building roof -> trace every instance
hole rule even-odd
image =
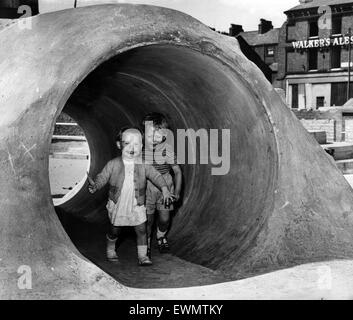
[[[336,5],[352,3],[353,5],[353,0],[313,0],[313,1],[306,3],[301,4],[294,7],[286,11],[286,12],[291,11],[305,9],[318,7],[326,5]]]
[[[254,46],[268,44],[277,44],[279,41],[279,28],[275,28],[263,34],[259,34],[258,31],[241,32],[240,34],[246,41],[249,45]]]

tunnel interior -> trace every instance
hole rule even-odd
[[[224,175],[212,175],[212,170],[215,166],[210,160],[208,164],[182,164],[183,176],[183,196],[174,215],[169,237],[173,255],[203,268],[222,273],[226,277],[214,281],[235,280],[234,263],[250,246],[267,217],[272,207],[277,164],[275,140],[268,117],[261,103],[237,73],[219,60],[192,49],[180,46],[161,44],[140,47],[121,53],[98,66],[79,84],[62,110],[75,120],[83,130],[88,142],[91,156],[89,174],[94,177],[103,168],[105,164],[119,153],[114,138],[120,128],[127,125],[138,126],[143,116],[150,112],[160,112],[167,115],[172,130],[183,129],[218,129],[220,138],[222,129],[230,131],[230,143],[223,151],[221,141],[218,147],[220,155],[229,153],[230,170]],[[76,246],[80,249],[79,238],[86,225],[90,239],[95,229],[100,234],[101,244],[99,250],[104,250],[104,231],[108,222],[106,211],[107,188],[94,195],[89,194],[86,183],[72,198],[56,208],[64,227]],[[92,250],[82,249],[83,254],[108,272],[110,267],[91,256],[97,248]],[[124,271],[124,284],[131,285],[131,279],[136,276],[128,270]],[[156,267],[163,262],[158,257]],[[145,287],[153,287],[147,283]]]

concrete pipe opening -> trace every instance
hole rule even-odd
[[[156,111],[168,115],[172,129],[187,129],[200,130],[219,129],[219,155],[230,156],[221,163],[225,168],[224,175],[212,175],[213,164],[199,164],[182,164],[184,179],[183,200],[175,215],[170,234],[172,253],[183,259],[223,273],[231,280],[237,278],[232,261],[241,255],[255,238],[273,205],[274,183],[277,165],[275,139],[267,116],[262,106],[239,76],[218,60],[186,47],[161,44],[138,47],[120,54],[101,64],[83,80],[69,98],[64,109],[84,130],[89,145],[91,156],[90,175],[95,176],[109,160],[116,156],[117,152],[114,137],[121,127],[128,125],[139,125],[144,114]],[[99,227],[106,219],[105,205],[107,198],[106,190],[93,196],[88,193],[87,187],[83,187],[72,199],[58,207],[59,217],[65,216],[63,223],[73,242],[80,248],[80,238],[74,233],[82,228],[72,228],[69,216],[73,215]],[[230,130],[230,145],[225,144],[226,149],[222,151],[222,129]],[[86,246],[83,253],[91,259],[89,251]],[[127,275],[125,284],[131,284]],[[174,151],[178,152],[176,143]]]

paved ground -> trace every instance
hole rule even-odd
[[[127,228],[118,249],[119,263],[112,263],[106,260],[105,251],[106,245],[105,235],[106,227],[89,224],[67,217],[64,223],[66,230],[74,244],[84,256],[93,262],[121,283],[127,286],[137,288],[178,288],[208,285],[226,282],[231,280],[222,274],[195,264],[180,259],[170,254],[159,254],[158,250],[154,244],[152,254],[153,266],[149,267],[140,267],[137,263],[137,254],[134,234]]]
[[[61,198],[69,192],[85,177],[88,164],[88,160],[76,159],[57,159],[51,157],[49,160],[49,172],[51,191],[54,198]]]

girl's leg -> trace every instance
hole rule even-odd
[[[122,229],[122,227],[114,227],[116,226],[111,225],[107,235],[107,244],[106,251],[107,259],[110,261],[114,262],[118,261],[118,257],[116,251],[116,243],[121,233]]]
[[[122,227],[118,227],[111,225],[109,230],[108,233],[108,237],[113,240],[114,239],[116,239],[121,235],[122,231]]]
[[[144,223],[140,225],[134,227],[136,233],[137,239],[137,245],[140,246],[147,246],[147,238],[146,227],[146,223]]]
[[[136,232],[137,240],[138,259],[141,266],[147,266],[152,264],[151,260],[148,258],[147,253],[147,241],[146,222],[142,224],[134,227]]]
[[[166,236],[170,223],[170,211],[164,210],[158,210],[158,214],[159,218],[158,220],[157,235],[157,239],[159,250],[162,254],[163,253],[169,252],[169,245]]]

